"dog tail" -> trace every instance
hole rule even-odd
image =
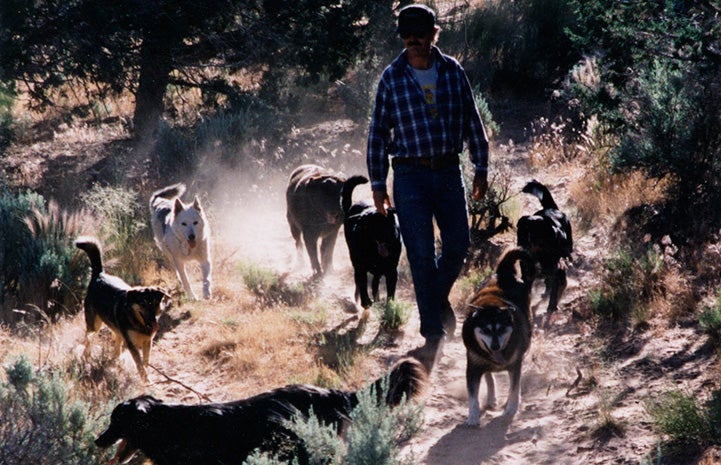
[[[547,187],[538,181],[533,179],[524,186],[522,192],[530,194],[538,198],[541,204],[544,209],[559,209],[553,198],[550,192]]]
[[[364,176],[360,175],[356,175],[350,177],[344,182],[342,187],[341,192],[342,199],[341,204],[343,212],[347,214],[352,204],[352,194],[354,189],[357,185],[364,184],[368,183],[368,179]]]
[[[428,386],[428,373],[422,364],[416,359],[412,357],[405,357],[396,362],[387,375],[375,380],[372,384],[374,391],[378,397],[378,403],[384,402],[388,405],[393,406],[399,405],[403,399],[410,400],[416,399],[424,394]],[[357,393],[352,393],[351,398],[351,402],[353,406],[358,405]]]
[[[516,281],[516,263],[520,263],[521,275],[521,279],[526,286],[531,286],[535,278],[535,264],[533,259],[528,251],[521,247],[516,247],[505,252],[496,267],[496,273],[499,283],[511,281]]]
[[[103,271],[103,267],[99,243],[97,239],[92,237],[82,236],[75,241],[76,247],[86,252],[91,262],[91,276],[93,280]]]
[[[154,192],[151,196],[150,201],[150,208],[153,209],[155,201],[158,198],[171,199],[176,197],[180,197],[186,191],[186,187],[184,183],[177,183],[172,185],[171,185]]]

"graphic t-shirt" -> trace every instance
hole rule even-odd
[[[429,118],[434,119],[438,117],[438,109],[436,99],[436,84],[438,75],[435,62],[429,69],[425,70],[413,69],[414,74],[425,96],[426,106]]]

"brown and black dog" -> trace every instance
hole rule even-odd
[[[91,276],[84,302],[85,319],[86,323],[85,356],[90,354],[90,335],[99,330],[103,322],[112,330],[115,336],[115,358],[120,355],[123,343],[129,351],[143,380],[147,381],[146,369],[153,340],[158,330],[157,318],[162,310],[163,299],[169,295],[158,287],[131,287],[120,278],[104,273],[99,243],[95,238],[81,237],[76,240],[76,246],[87,253],[91,264]]]
[[[319,166],[310,164],[300,166],[291,173],[286,191],[287,211],[287,219],[298,254],[299,261],[302,256],[301,236],[305,245],[314,274],[321,275],[332,270],[333,252],[339,230],[343,222],[344,216],[341,204],[341,191],[346,180],[344,176]],[[318,243],[320,239],[320,260],[318,253]]]
[[[351,413],[358,403],[357,392],[323,388],[307,385],[291,385],[241,400],[224,403],[214,403],[195,405],[169,404],[149,396],[142,396],[118,404],[112,412],[109,427],[94,441],[98,447],[107,448],[120,441],[113,462],[125,463],[140,451],[156,465],[241,465],[252,451],[270,452],[287,460],[296,455],[301,464],[308,463],[306,453],[298,439],[288,427],[288,421],[309,416],[311,410],[321,423],[336,426],[340,435],[349,423]],[[414,399],[421,395],[427,386],[427,374],[420,363],[410,357],[398,361],[391,370],[387,382],[382,378],[374,382],[375,393],[383,393],[381,385],[388,385],[385,401],[390,406],[398,405],[403,398]]]
[[[509,419],[514,416],[520,403],[521,393],[521,371],[524,355],[531,345],[533,318],[530,302],[531,289],[535,275],[535,268],[532,257],[524,248],[513,248],[505,253],[497,265],[495,273],[488,283],[474,294],[467,307],[467,316],[462,327],[462,336],[467,353],[466,379],[468,392],[469,412],[466,424],[477,426],[480,422],[481,410],[478,397],[482,376],[486,380],[488,396],[484,408],[495,407],[496,402],[493,372],[505,371],[509,372],[510,382],[509,393],[504,413]],[[517,262],[520,266],[520,280],[517,276]]]
[[[522,192],[530,194],[539,199],[542,208],[531,215],[522,216],[517,223],[517,245],[528,250],[540,267],[545,280],[545,291],[549,296],[546,318],[557,309],[561,297],[567,285],[566,271],[560,260],[570,258],[573,248],[572,227],[566,214],[560,211],[551,194],[546,186],[534,179],[525,185]]]

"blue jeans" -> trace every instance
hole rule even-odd
[[[456,165],[436,170],[421,166],[397,165],[394,169],[393,194],[395,206],[398,216],[402,238],[405,245],[414,285],[416,300],[420,315],[420,331],[422,336],[433,339],[445,335],[441,319],[441,310],[462,267],[467,254],[470,241],[465,189],[462,180],[460,166]],[[440,233],[441,249],[437,255],[433,221],[434,217]]]

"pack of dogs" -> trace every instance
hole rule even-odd
[[[106,448],[119,443],[112,463],[126,463],[140,451],[155,464],[241,464],[253,451],[266,451],[307,464],[308,456],[287,422],[295,418],[306,418],[311,411],[324,423],[336,425],[338,435],[348,427],[351,411],[357,404],[357,393],[306,385],[291,385],[232,402],[189,405],[166,403],[147,394],[118,404],[113,411],[108,428],[96,440],[97,447]],[[517,412],[521,401],[521,380],[523,360],[531,346],[535,317],[530,301],[535,277],[544,276],[549,302],[546,315],[556,311],[567,283],[564,260],[570,260],[573,246],[570,220],[558,207],[546,186],[533,179],[521,190],[540,200],[542,209],[520,218],[517,224],[517,244],[501,256],[491,277],[468,299],[461,335],[466,351],[466,382],[468,398],[467,426],[479,426],[483,411],[497,406],[494,373],[508,372],[509,390],[503,415],[511,419]],[[365,309],[379,301],[380,278],[385,278],[387,300],[394,300],[402,245],[397,217],[392,209],[382,216],[369,201],[353,202],[354,188],[369,181],[364,175],[347,177],[316,165],[302,165],[291,173],[286,191],[287,219],[299,260],[304,243],[314,275],[320,277],[332,270],[333,250],[342,224],[354,274],[355,300]],[[158,318],[171,295],[157,286],[131,286],[120,278],[104,272],[100,242],[93,237],[79,237],[75,245],[87,254],[92,271],[84,302],[86,327],[85,356],[89,356],[92,335],[105,324],[115,336],[115,357],[119,356],[124,345],[131,355],[141,379],[146,382],[151,348],[158,329]],[[149,202],[154,240],[176,274],[187,298],[197,299],[187,275],[186,263],[196,261],[202,272],[202,290],[204,299],[212,298],[211,232],[209,222],[197,196],[188,205],[180,200],[186,189],[185,184],[174,184],[153,192]],[[392,367],[387,377],[388,395],[382,401],[395,406],[404,398],[417,399],[428,385],[428,369],[417,359],[405,356]],[[487,395],[482,407],[479,400],[481,381],[485,380]],[[385,377],[372,383],[377,389]],[[368,294],[368,275],[373,276]]]

